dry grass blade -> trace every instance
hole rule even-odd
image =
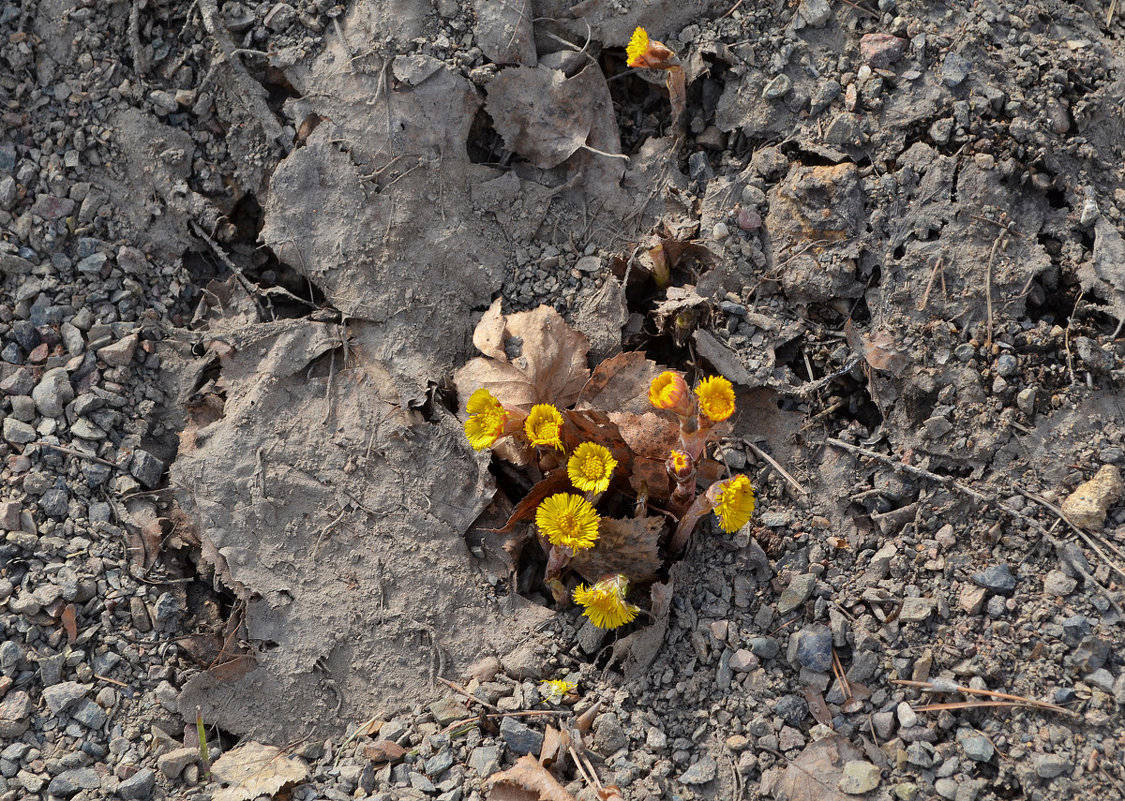
[[[1055,711],[1060,711],[1071,716],[1078,717],[1073,711],[1060,708],[1053,705],[1035,702],[1005,701],[972,701],[950,702],[930,704],[912,707],[915,712],[935,711],[995,707],[1034,708],[1046,708]]]
[[[498,707],[474,695],[467,690],[456,683],[442,677],[438,676],[437,680],[443,683],[455,692],[471,701],[496,712],[502,711]]]
[[[1022,706],[1054,711],[1069,715],[1076,716],[1073,711],[1052,703],[1040,701],[1022,696],[990,690],[984,690],[958,685],[936,685],[931,682],[921,682],[901,679],[891,681],[899,685],[918,688],[928,692],[957,692],[970,695],[986,696],[996,700],[992,702],[982,702],[977,705],[986,706]],[[953,702],[963,705],[954,707],[945,707],[940,704],[931,705],[934,709],[947,708],[965,708],[966,703],[971,706],[974,702]],[[915,707],[915,711],[925,711],[928,707]]]

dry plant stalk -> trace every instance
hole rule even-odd
[[[630,67],[648,69],[657,69],[666,71],[666,81],[671,107],[673,130],[680,135],[686,128],[686,80],[684,71],[677,56],[663,43],[649,38],[647,31],[642,26],[635,29],[627,48],[627,62]]]

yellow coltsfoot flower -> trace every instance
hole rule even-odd
[[[694,462],[689,454],[674,450],[672,450],[667,461],[667,467],[670,473],[678,478],[688,478],[694,470]]]
[[[576,587],[573,594],[575,602],[585,607],[584,615],[597,627],[603,629],[612,629],[633,621],[640,609],[624,600],[629,585],[625,577],[619,574],[600,580],[591,587],[581,584]]]
[[[552,545],[567,547],[575,551],[592,547],[597,540],[600,517],[591,503],[581,496],[569,493],[559,493],[546,498],[537,508],[535,522],[540,531]]]
[[[565,696],[576,688],[576,683],[557,679],[540,681],[539,690],[544,699],[550,703],[559,704]]]
[[[649,395],[650,402],[654,407],[671,411],[681,417],[689,417],[694,411],[694,402],[689,389],[682,376],[673,371],[664,371],[651,381]]]
[[[575,487],[585,492],[603,492],[608,489],[613,472],[617,462],[606,447],[590,442],[583,442],[572,454],[567,465],[568,474]]]
[[[466,410],[471,416],[464,424],[466,435],[472,447],[477,450],[489,447],[503,435],[506,422],[509,414],[495,397],[484,387],[475,391],[467,402]]]
[[[539,445],[563,449],[561,434],[563,419],[561,414],[552,404],[539,404],[533,406],[525,421],[525,432],[531,445],[535,446]]]
[[[756,500],[754,490],[748,478],[744,475],[738,475],[722,484],[713,508],[714,512],[719,519],[719,525],[726,533],[732,533],[737,531],[748,522],[755,508]]]
[[[719,422],[725,420],[731,416],[735,408],[735,397],[733,387],[730,381],[720,376],[713,376],[702,381],[695,391],[701,413],[713,422]]]
[[[673,63],[674,53],[661,42],[650,39],[646,30],[642,27],[637,27],[628,43],[626,53],[628,66],[636,68],[645,68],[668,69]]]

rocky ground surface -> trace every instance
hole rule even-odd
[[[638,22],[679,52],[689,72],[688,134],[657,172],[616,174],[639,205],[650,192],[665,205],[627,220],[616,196],[586,205],[554,187],[592,182],[607,163],[585,152],[585,174],[537,171],[547,195],[464,198],[503,227],[491,292],[510,310],[554,304],[606,353],[640,346],[673,367],[721,372],[769,402],[720,452],[760,488],[758,518],[733,538],[703,525],[677,575],[663,645],[639,671],[608,663],[608,642],[566,609],[510,653],[458,653],[431,683],[411,703],[372,708],[339,701],[321,723],[334,735],[309,737],[299,709],[268,738],[298,764],[294,776],[258,790],[294,799],[486,799],[488,777],[541,748],[547,721],[595,710],[585,746],[597,775],[627,798],[1109,798],[1125,793],[1125,572],[1125,400],[1122,71],[1122,21],[1095,4],[982,2],[941,7],[913,1],[712,4],[702,13],[665,3],[582,3],[588,17],[529,33],[519,26],[566,15],[565,3],[529,3],[515,21],[486,2],[360,3],[374,21],[399,20],[413,34],[347,42],[354,70],[367,52],[430,57],[485,94],[499,67],[575,39],[606,70],[618,145],[638,162],[670,123],[661,77],[648,81],[623,68],[623,45]],[[214,278],[254,286],[257,319],[358,316],[258,238],[270,175],[328,119],[303,107],[297,74],[355,25],[355,10],[319,0],[288,2],[22,2],[0,9],[0,532],[0,798],[252,798],[260,792],[210,781],[201,762],[195,712],[179,694],[186,681],[217,669],[239,631],[237,594],[207,569],[206,539],[176,513],[168,471],[180,446],[186,400],[166,361],[201,347],[199,307],[227,308]],[[664,299],[631,259],[659,230],[707,249],[672,273],[690,313],[686,331],[671,331],[653,307]],[[492,129],[482,111],[463,132],[471,165],[513,166],[523,182],[537,157]],[[210,718],[204,719],[212,759],[250,738]],[[440,234],[448,213],[437,195],[420,197],[422,225]],[[564,767],[560,780],[580,800],[598,797],[580,773]],[[1011,701],[987,690],[1053,705],[956,707],[958,701]],[[575,681],[575,694],[552,704],[539,680]],[[620,318],[607,336],[597,320],[613,290]],[[504,597],[505,576],[479,581],[481,595]],[[818,743],[845,756],[826,762]]]

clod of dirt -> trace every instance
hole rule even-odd
[[[1125,261],[1125,241],[1115,225],[1100,216],[1094,226],[1095,237],[1092,257],[1078,268],[1078,275],[1082,288],[1106,300],[1113,315],[1119,322],[1125,321],[1125,270],[1121,269]]]
[[[213,796],[214,801],[245,801],[262,796],[273,796],[285,787],[304,780],[310,770],[304,760],[286,755],[280,748],[251,741],[243,741],[218,759],[211,767],[211,772],[217,781],[230,785],[217,790]]]
[[[1079,485],[1072,494],[1063,501],[1061,508],[1066,517],[1077,526],[1097,530],[1101,528],[1106,518],[1107,510],[1125,495],[1125,488],[1120,471],[1114,465],[1103,465],[1092,479]]]
[[[859,254],[859,245],[856,239],[862,229],[864,218],[864,201],[857,168],[853,163],[833,166],[794,166],[770,194],[770,207],[765,226],[773,240],[773,258],[786,294],[795,302],[826,302],[836,298],[857,297],[865,287],[855,279],[855,260]]]

